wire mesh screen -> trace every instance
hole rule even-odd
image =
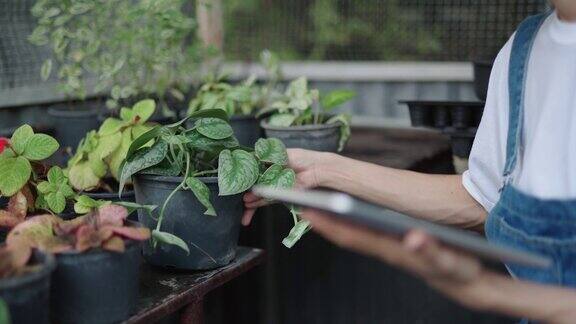
[[[40,48],[28,42],[28,38],[35,26],[35,20],[29,12],[36,0],[0,0],[0,89],[4,89],[30,87],[42,83],[40,75],[40,68],[43,62],[48,58],[50,54],[47,48]]]
[[[225,51],[229,59],[255,59],[262,48],[268,48],[278,52],[283,59],[326,60],[417,60],[464,61],[493,58],[522,20],[526,17],[546,10],[547,4],[546,0],[312,0],[223,0],[225,7]]]

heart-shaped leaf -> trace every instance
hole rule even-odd
[[[89,190],[97,187],[100,182],[100,178],[96,175],[94,173],[90,165],[89,161],[84,161],[70,167],[68,172],[69,180],[71,185],[78,190]]]
[[[194,194],[201,204],[206,208],[205,215],[216,216],[216,213],[213,206],[210,201],[210,196],[211,192],[207,185],[199,179],[192,177],[186,178],[186,183],[188,187]]]
[[[157,141],[151,148],[144,148],[135,153],[130,159],[125,161],[120,172],[120,185],[119,194],[121,194],[126,181],[133,175],[140,171],[158,164],[164,160],[168,151],[168,144],[163,141]]]
[[[236,150],[232,151],[228,150],[223,150],[219,156],[218,175],[219,193],[221,196],[232,195],[244,192],[253,186],[258,179],[259,173],[259,166],[257,161],[253,155],[243,150]]]
[[[32,170],[30,163],[26,158],[20,156],[16,157],[4,158],[0,160],[0,193],[4,196],[11,196],[18,192],[26,183],[29,180]]]
[[[118,133],[125,124],[122,120],[115,118],[107,118],[102,124],[98,130],[98,134],[101,136],[107,136],[111,135],[115,133]]]
[[[219,140],[227,138],[233,135],[233,130],[229,124],[225,121],[221,119],[215,118],[203,118],[197,120],[195,124],[196,130],[201,134],[207,137],[212,139]]]
[[[152,238],[161,243],[163,243],[178,246],[189,254],[189,248],[187,244],[183,240],[176,236],[175,235],[157,230],[153,230],[152,233]]]
[[[270,163],[282,165],[286,165],[288,162],[288,157],[285,145],[282,141],[276,138],[270,138],[266,139],[260,139],[256,142],[255,147],[255,153],[260,161]]]
[[[133,118],[136,116],[140,117],[139,118],[138,123],[141,124],[145,123],[151,117],[155,110],[156,106],[154,100],[148,99],[137,102],[133,107],[132,110],[133,114]]]
[[[286,168],[278,164],[274,164],[267,169],[260,177],[258,181],[258,185],[271,186],[278,188],[291,188],[294,186],[296,179],[296,174],[292,169]]]
[[[162,128],[159,126],[155,126],[140,136],[134,139],[130,145],[129,149],[126,155],[126,159],[130,159],[135,152],[142,147],[158,136],[159,136]]]

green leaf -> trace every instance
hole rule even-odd
[[[106,136],[119,132],[121,129],[125,124],[122,120],[115,118],[107,118],[102,124],[98,130],[98,134],[101,136]]]
[[[120,145],[113,153],[108,156],[107,161],[110,172],[115,179],[119,180],[119,176],[120,168],[123,162],[126,158],[127,154],[132,142],[132,135],[130,129],[125,129],[122,133],[122,141]]]
[[[119,194],[121,194],[126,181],[133,175],[140,171],[158,164],[164,160],[168,151],[168,144],[163,141],[159,141],[149,148],[144,148],[138,151],[129,159],[124,163],[120,172],[120,181]]]
[[[275,114],[271,116],[268,120],[268,124],[271,126],[282,127],[287,127],[291,126],[297,117],[297,116],[287,113],[283,113],[285,114],[279,113],[281,114]]]
[[[122,132],[116,132],[108,135],[101,135],[98,140],[98,144],[93,153],[94,157],[99,159],[103,159],[107,157],[115,151],[121,145],[122,141]]]
[[[54,193],[50,193],[45,196],[45,200],[47,203],[49,208],[55,213],[60,213],[65,209],[66,205],[66,199],[64,195],[60,192],[59,191]]]
[[[76,198],[76,202],[74,205],[74,209],[75,213],[80,214],[86,214],[90,212],[95,209],[99,208],[103,206],[111,203],[110,201],[98,200],[93,199],[90,197],[85,195],[81,195]]]
[[[222,196],[238,194],[247,190],[253,186],[258,179],[259,171],[259,166],[255,157],[251,154],[242,150],[235,150],[231,152],[230,150],[223,150],[219,156],[218,174],[219,194]]]
[[[221,119],[215,118],[201,118],[196,121],[195,126],[197,131],[201,134],[209,138],[218,140],[227,138],[233,135],[233,130],[231,126],[225,121]]]
[[[70,183],[75,189],[83,191],[89,190],[98,187],[100,182],[100,178],[96,175],[94,173],[90,165],[89,161],[83,161],[74,165],[69,168],[68,175]]]
[[[140,173],[145,174],[159,175],[166,176],[177,176],[181,173],[181,169],[180,166],[174,163],[170,163],[169,161],[165,159],[165,160],[158,164],[140,171]]]
[[[321,102],[322,107],[325,111],[329,111],[353,99],[356,95],[355,91],[347,90],[336,90],[329,93],[322,97]]]
[[[90,156],[88,162],[92,171],[96,177],[101,178],[102,178],[107,174],[108,168],[107,164],[101,159],[95,156]]]
[[[45,194],[46,194],[52,191],[56,190],[55,186],[47,181],[43,181],[38,184],[37,187],[38,192]]]
[[[225,139],[219,140],[215,140],[207,137],[199,133],[195,130],[187,133],[186,136],[189,141],[187,145],[192,148],[201,151],[206,151],[211,152],[218,151],[218,152],[224,149],[231,149],[239,147],[239,143],[235,137],[231,136]]]
[[[133,111],[130,108],[124,107],[120,109],[120,117],[123,121],[128,123],[131,122],[134,116],[134,115]]]
[[[260,139],[256,142],[255,147],[255,152],[256,156],[260,161],[270,163],[282,165],[286,165],[288,162],[288,155],[284,143],[280,140],[276,138],[268,138],[266,139]]]
[[[128,214],[130,214],[136,210],[141,209],[146,211],[150,213],[151,212],[155,210],[159,206],[153,205],[142,205],[134,202],[124,201],[118,201],[113,204],[118,205],[124,207],[128,210]]]
[[[186,178],[186,183],[189,188],[194,194],[200,203],[206,208],[205,215],[216,216],[216,213],[213,206],[210,201],[210,194],[211,194],[210,190],[206,184],[197,178],[191,177]]]
[[[155,100],[147,99],[138,102],[134,105],[132,109],[133,113],[133,119],[135,116],[139,116],[139,118],[138,123],[141,124],[145,123],[151,117],[155,110],[156,106]]]
[[[227,113],[223,110],[219,109],[208,109],[204,110],[200,110],[193,113],[179,121],[175,123],[164,126],[170,128],[174,128],[178,127],[188,121],[188,120],[202,118],[216,118],[228,121],[229,117]]]
[[[282,165],[274,164],[267,169],[260,177],[257,184],[268,186],[272,186],[278,188],[292,188],[296,181],[296,174],[292,169],[283,167]]]
[[[351,135],[350,116],[344,114],[341,114],[334,116],[325,123],[330,124],[335,123],[339,123],[341,124],[340,129],[340,133],[339,146],[338,150],[339,152],[343,150],[345,146]]]
[[[11,138],[11,143],[12,147],[16,153],[21,154],[23,153],[25,149],[29,139],[35,134],[31,126],[26,124],[19,127],[13,134]]]
[[[46,159],[58,150],[59,146],[58,142],[52,137],[48,135],[44,134],[34,134],[27,142],[23,154],[23,156],[33,161],[38,161]]]
[[[56,166],[52,167],[51,167],[47,174],[47,178],[50,183],[57,184],[66,179],[64,173],[60,167]]]
[[[289,233],[289,234],[282,242],[287,248],[291,248],[300,240],[303,235],[311,229],[309,222],[305,220],[300,220],[294,226]]]
[[[130,145],[129,149],[126,156],[126,159],[130,159],[135,152],[143,146],[145,145],[155,138],[160,135],[162,128],[161,126],[154,126],[154,127],[134,140]]]
[[[2,196],[10,197],[15,194],[26,184],[30,177],[32,170],[30,163],[26,158],[20,156],[20,157],[3,158],[0,162],[0,192]]]
[[[0,324],[10,324],[11,322],[9,310],[7,305],[4,301],[4,300],[0,298]]]
[[[183,240],[176,236],[175,235],[157,230],[153,230],[152,233],[152,238],[162,243],[178,246],[189,254],[189,249],[187,244]]]
[[[52,70],[52,60],[50,59],[46,59],[42,65],[41,70],[41,79],[44,81],[48,80]]]

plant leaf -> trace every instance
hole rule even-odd
[[[201,134],[207,137],[212,139],[219,140],[227,138],[233,135],[233,130],[231,126],[224,120],[216,118],[201,118],[196,121],[195,126],[197,131]]]
[[[289,235],[281,242],[288,248],[292,248],[295,244],[295,243],[299,241],[303,235],[311,229],[309,222],[305,220],[300,220],[294,226],[289,233]]]
[[[193,193],[200,203],[206,208],[205,215],[216,216],[216,213],[212,204],[210,201],[210,194],[211,194],[210,190],[206,184],[200,180],[196,178],[192,177],[188,177],[186,180],[186,184]]]
[[[29,180],[32,170],[30,163],[26,158],[21,156],[17,157],[3,158],[0,162],[0,191],[2,196],[11,196],[18,192],[27,182]]]
[[[266,139],[260,139],[256,142],[255,147],[255,152],[256,156],[260,161],[270,163],[282,165],[286,165],[288,162],[288,157],[285,145],[282,141],[276,138],[268,138]]]
[[[151,148],[144,148],[136,152],[131,158],[126,160],[120,171],[120,176],[119,183],[120,181],[119,194],[121,195],[125,184],[130,177],[140,171],[158,164],[164,160],[168,151],[168,144],[163,141],[157,141]]]
[[[45,60],[41,67],[41,79],[44,81],[48,80],[49,77],[51,73],[52,67],[52,60],[50,59],[46,59],[48,60]]]
[[[65,197],[62,192],[57,191],[57,192],[50,193],[45,196],[45,200],[48,205],[49,208],[55,213],[60,213],[65,209],[66,205],[66,201]]]
[[[74,205],[74,211],[78,214],[86,214],[92,211],[105,205],[110,204],[110,201],[96,200],[91,198],[91,197],[85,195],[81,195],[76,198],[76,202]]]
[[[84,161],[74,165],[69,168],[68,175],[70,183],[75,189],[83,191],[88,190],[95,188],[99,185],[100,179],[97,175],[95,175],[90,165],[89,161]]]
[[[322,108],[326,111],[330,111],[335,108],[351,100],[356,96],[356,92],[349,90],[336,90],[327,94],[321,98],[321,104]]]
[[[297,116],[287,113],[278,113],[280,114],[275,114],[271,116],[268,120],[268,124],[272,126],[281,127],[287,127],[291,126],[297,117]]]
[[[116,132],[109,135],[101,135],[98,140],[98,144],[94,151],[93,150],[93,155],[99,159],[103,159],[107,157],[115,151],[121,145],[122,141],[122,132]]]
[[[130,159],[135,152],[143,146],[160,135],[162,127],[160,126],[155,126],[140,136],[134,139],[130,145],[130,146],[126,155],[126,159]]]
[[[146,122],[151,117],[154,112],[156,108],[156,104],[154,100],[148,99],[137,102],[133,107],[132,110],[133,114],[133,118],[135,118],[135,116],[139,116],[138,124],[142,124]]]
[[[125,124],[122,120],[115,118],[107,118],[102,124],[98,130],[98,134],[101,136],[106,136],[119,132],[121,129]]]
[[[11,138],[11,145],[15,152],[19,154],[23,153],[28,141],[34,134],[32,127],[26,124],[16,129]]]
[[[224,110],[220,109],[203,109],[205,110],[200,110],[193,113],[184,118],[177,122],[164,127],[172,128],[176,128],[180,126],[189,120],[193,119],[204,118],[216,118],[221,119],[227,121],[229,120],[229,116]]]
[[[183,240],[176,236],[175,235],[157,230],[153,230],[152,233],[152,238],[162,243],[178,246],[189,254],[189,249],[187,244]]]
[[[23,154],[23,156],[30,160],[35,161],[43,160],[49,157],[58,150],[59,146],[58,142],[52,137],[48,135],[44,134],[34,134],[29,139],[26,144]]]
[[[345,146],[351,135],[350,118],[350,116],[344,114],[341,114],[334,116],[331,118],[326,122],[327,124],[336,123],[341,123],[340,132],[339,148],[338,149],[339,152],[343,150]]]
[[[255,157],[251,154],[242,150],[236,150],[232,151],[228,150],[223,150],[219,156],[218,175],[219,193],[221,196],[232,195],[244,192],[253,186],[258,179],[259,171],[258,163]]]
[[[267,169],[260,177],[258,181],[258,185],[272,186],[278,188],[292,188],[296,181],[296,174],[292,169],[283,167],[282,165],[274,164]]]
[[[47,174],[47,178],[50,183],[57,184],[61,182],[63,180],[65,180],[65,176],[61,168],[57,166],[52,166],[54,167],[51,167]]]
[[[123,162],[126,158],[127,154],[132,142],[132,135],[130,129],[125,129],[122,133],[122,141],[120,145],[113,153],[108,156],[107,161],[108,166],[110,172],[114,178],[118,180],[119,176],[120,168]]]
[[[210,152],[219,151],[226,148],[231,149],[239,147],[239,143],[235,137],[231,136],[227,138],[220,140],[215,140],[207,137],[199,133],[195,130],[187,133],[186,136],[189,140],[187,145],[192,148],[201,151],[206,151]]]

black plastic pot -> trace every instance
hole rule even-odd
[[[38,270],[25,275],[0,280],[0,298],[7,302],[13,324],[46,324],[50,323],[50,288],[51,274],[55,267],[56,263],[52,255],[35,252],[31,261],[41,266]]]
[[[101,110],[102,104],[100,100],[95,99],[83,102],[61,103],[53,105],[48,108],[48,114],[52,120],[55,130],[55,136],[61,146],[59,152],[55,156],[55,163],[62,165],[66,163],[70,155],[67,153],[74,151],[82,138],[91,130],[97,129],[100,124],[98,117],[99,111]]]
[[[310,150],[332,152],[337,152],[338,150],[340,137],[340,123],[315,125],[283,127],[272,126],[268,124],[266,120],[262,120],[261,125],[267,138],[278,138],[285,144],[287,148],[301,148]]]
[[[473,63],[474,71],[474,87],[476,95],[481,101],[486,101],[489,82],[491,72],[493,65],[493,61],[478,61]]]
[[[240,145],[248,147],[253,148],[256,142],[261,136],[262,134],[258,119],[253,115],[248,116],[232,116],[230,119],[230,124],[234,131],[234,135],[239,140]]]
[[[8,234],[9,230],[10,229],[0,227],[0,243],[1,243],[5,242],[7,234]],[[9,200],[9,198],[5,197],[0,197],[0,209],[4,209],[7,205]]]
[[[226,265],[234,259],[238,242],[241,217],[244,210],[242,194],[230,196],[218,196],[218,185],[216,177],[201,178],[211,191],[211,202],[216,212],[217,216],[204,215],[205,209],[190,190],[180,191],[175,194],[167,205],[161,231],[167,232],[177,236],[185,241],[189,246],[190,254],[176,246],[159,243],[155,248],[149,243],[144,244],[143,253],[146,260],[153,265],[170,268],[190,270],[201,270],[217,268]],[[134,180],[134,186],[136,194],[136,202],[140,204],[161,206],[169,195],[178,185],[182,181],[182,177],[171,177],[148,175],[137,175]],[[149,216],[146,212],[138,211],[139,221],[150,229],[155,229],[157,222]],[[153,212],[156,218],[159,214],[160,208]]]
[[[125,253],[118,253],[96,249],[83,253],[72,252],[59,254],[56,258],[58,266],[53,275],[51,292],[52,322],[64,324],[72,323],[93,324],[117,323],[129,317],[136,309],[139,293],[140,259],[141,243],[136,241],[126,241],[126,249]]]

